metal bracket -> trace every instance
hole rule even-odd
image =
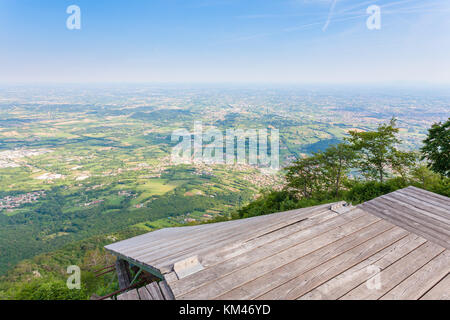
[[[198,259],[198,256],[194,256],[180,261],[174,264],[173,268],[179,280],[180,279],[181,279],[195,273],[204,269],[204,268]]]
[[[143,269],[141,267],[138,272],[136,274],[132,281],[131,280],[130,286],[133,285],[138,278],[141,273],[142,273]]]

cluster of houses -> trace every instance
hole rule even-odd
[[[1,199],[0,200],[0,210],[16,209],[23,205],[23,204],[36,202],[39,198],[43,197],[47,196],[46,195],[45,191],[33,191],[35,192],[31,192],[14,196],[7,196]]]
[[[84,204],[85,207],[91,206],[102,203],[103,202],[105,201],[101,199],[99,200],[95,200],[91,202],[85,203]]]
[[[259,188],[267,188],[269,187],[275,190],[281,190],[284,184],[283,178],[268,174],[264,174],[260,173],[261,174],[248,174],[244,176],[243,175],[243,179],[249,182],[255,186]]]
[[[0,168],[17,167],[19,167],[23,164],[18,161],[19,160],[28,157],[41,155],[50,152],[50,150],[44,149],[29,149],[31,150],[23,149],[15,149],[13,150],[8,150],[0,152]]]
[[[121,190],[122,191],[118,191],[118,196],[122,196],[129,197],[135,196],[135,193],[129,191]]]

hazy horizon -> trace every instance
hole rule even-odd
[[[0,0],[0,56],[1,66],[0,83],[264,83],[287,84],[346,84],[357,83],[380,84],[401,83],[450,85],[450,19],[450,2],[443,0],[420,1],[414,0],[374,0],[370,1],[336,0],[269,0],[259,1],[245,0],[135,1],[109,1],[63,0],[24,1]],[[65,12],[70,5],[78,5],[81,11],[81,30],[69,30],[65,25],[70,14]],[[377,5],[381,10],[380,30],[369,30],[366,24],[369,17],[367,10],[370,5]]]

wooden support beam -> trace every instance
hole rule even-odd
[[[119,288],[122,289],[126,288],[130,286],[132,280],[129,268],[129,266],[128,262],[122,259],[118,258],[116,262],[116,268],[118,279],[119,284]]]

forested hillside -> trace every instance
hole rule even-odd
[[[61,300],[72,299],[88,299],[94,294],[105,295],[118,289],[117,279],[114,273],[109,274],[96,278],[93,272],[115,262],[115,258],[103,249],[105,245],[141,234],[146,231],[136,228],[126,228],[125,230],[108,234],[86,238],[66,245],[61,249],[51,252],[35,256],[34,258],[21,261],[12,269],[0,278],[0,299],[50,300],[55,299]],[[76,265],[81,269],[82,286],[81,290],[69,290],[65,284],[70,274],[67,273],[67,266]]]

